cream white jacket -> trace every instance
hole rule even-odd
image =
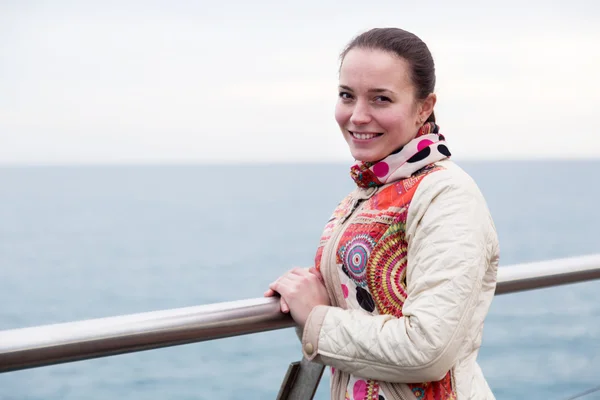
[[[398,318],[388,315],[371,315],[363,310],[352,310],[330,306],[318,306],[311,312],[302,334],[303,353],[305,357],[359,377],[381,381],[387,398],[416,400],[406,383],[437,381],[451,371],[458,400],[474,399],[478,400],[495,399],[476,360],[481,343],[484,320],[494,295],[499,257],[499,245],[494,225],[485,201],[476,184],[465,172],[448,159],[435,164],[445,168],[428,175],[421,181],[409,206],[406,228],[406,236],[408,245],[406,285],[408,295],[403,307],[403,317]],[[344,388],[332,388],[333,398],[343,400]],[[331,287],[334,283],[328,280],[325,273],[325,284],[338,298],[340,289]],[[361,189],[365,198],[374,195],[365,189]]]

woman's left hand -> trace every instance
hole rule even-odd
[[[320,272],[315,267],[309,268],[294,268],[269,285],[270,291],[279,293],[289,307],[290,312],[295,322],[302,328],[303,328],[310,313],[315,306],[320,305],[330,305],[329,297]]]

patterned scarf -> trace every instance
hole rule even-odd
[[[446,145],[445,138],[439,131],[439,126],[432,122],[428,122],[420,128],[415,138],[382,160],[377,162],[366,162],[358,161],[351,169],[351,177],[359,187],[366,188],[380,186],[400,179],[407,178],[428,165],[441,160],[452,155]]]

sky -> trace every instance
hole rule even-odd
[[[354,36],[373,27],[400,27],[416,34],[428,44],[437,65],[436,118],[454,156],[459,159],[555,159],[600,158],[600,129],[594,125],[600,108],[600,3],[594,0],[548,1],[358,1],[354,0],[254,1],[32,1],[0,0],[0,165],[213,163],[218,162],[344,162],[352,160],[333,115],[336,100],[339,53]]]

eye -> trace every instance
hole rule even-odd
[[[378,96],[374,99],[376,103],[380,103],[385,102],[391,103],[391,99],[389,97],[383,96]]]
[[[354,97],[348,92],[342,92],[344,91],[340,92],[339,93],[339,97],[344,100],[350,100]]]

